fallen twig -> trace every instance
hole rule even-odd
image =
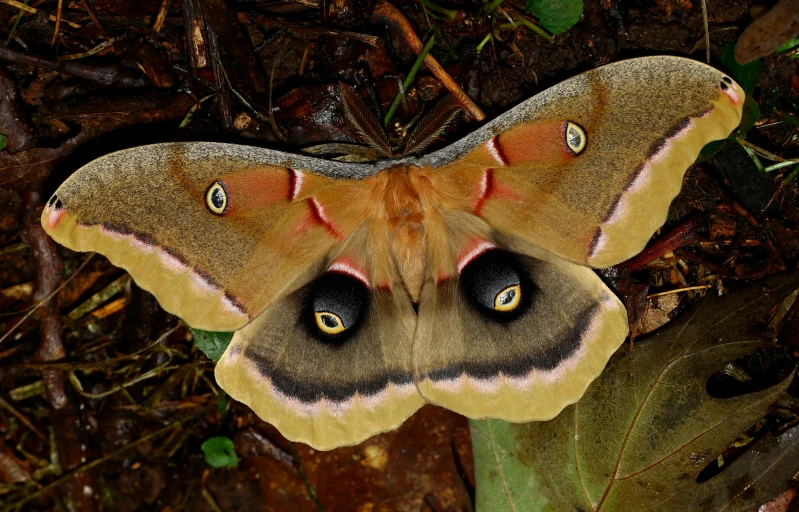
[[[150,84],[144,76],[133,74],[116,66],[94,66],[70,61],[64,62],[42,58],[0,47],[0,60],[24,66],[32,66],[52,70],[86,79],[104,85],[124,87],[140,87]]]
[[[13,7],[15,7],[26,13],[35,14],[39,12],[39,9],[26,5],[16,0],[0,0],[0,2],[4,3]],[[80,24],[67,20],[61,20],[70,26],[70,27],[78,29],[83,28]],[[55,15],[49,15],[48,18],[51,21],[56,22],[57,18]]]
[[[27,417],[18,411],[10,404],[1,397],[0,398],[0,407],[6,410],[13,415],[24,425],[30,430],[36,434],[40,439],[46,439],[46,436],[39,431],[32,423]]]
[[[699,240],[702,236],[701,228],[705,225],[706,219],[705,215],[689,218],[658,239],[651,245],[643,250],[636,256],[617,266],[633,270],[637,270],[668,253],[673,251],[683,246]]]
[[[698,290],[703,290],[707,289],[712,288],[713,285],[701,285],[685,287],[656,293],[647,295],[646,298],[649,299],[656,297],[679,293],[684,292]]]
[[[56,15],[54,31],[51,39],[50,46],[53,47],[58,39],[58,35],[60,31],[60,27],[62,19],[63,4],[63,0],[58,0]]]
[[[39,221],[40,213],[43,203],[38,192],[28,191],[23,195],[27,210],[26,219],[20,234],[23,241],[31,248],[36,272],[36,288],[34,299],[44,304],[44,311],[41,318],[41,341],[36,356],[38,360],[48,362],[64,358],[66,353],[61,338],[60,300],[55,291],[59,285],[63,271],[63,261],[55,243],[45,232]],[[55,371],[47,371],[42,373],[46,384],[46,391],[51,406],[55,409],[61,408],[67,403],[63,387],[63,373]]]
[[[95,14],[91,8],[87,0],[81,0],[82,5],[102,36],[107,41],[111,42],[111,38],[105,30],[97,18]]]
[[[165,22],[172,0],[162,0],[158,13],[152,26],[153,33],[157,36],[160,32]]]
[[[241,23],[248,23],[252,21],[261,26],[269,28],[277,27],[301,33],[307,33],[344,39],[351,39],[359,41],[373,47],[380,47],[382,43],[379,37],[353,32],[329,29],[329,28],[299,24],[276,19],[268,18],[263,15],[253,15],[241,12],[236,15]]]
[[[423,49],[423,44],[404,15],[393,4],[380,0],[375,5],[372,15],[372,22],[386,24],[398,32],[404,41],[415,54],[420,54]],[[478,121],[486,119],[484,113],[444,69],[433,56],[428,54],[424,60],[426,66],[455,98],[469,116]]]

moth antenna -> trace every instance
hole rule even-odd
[[[417,126],[409,136],[403,155],[414,153],[420,153],[430,146],[441,133],[453,120],[462,108],[451,94],[438,102],[432,110],[420,120]]]
[[[352,125],[357,131],[362,140],[371,147],[378,150],[384,155],[391,158],[393,155],[389,139],[385,131],[373,113],[366,105],[360,96],[348,85],[340,83],[340,90],[342,101],[347,118]]]

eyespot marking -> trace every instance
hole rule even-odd
[[[521,303],[521,286],[517,284],[506,287],[496,295],[494,303],[494,310],[502,312],[509,312],[514,310]]]
[[[222,182],[216,180],[208,189],[205,196],[206,198],[206,204],[209,210],[216,215],[224,215],[225,211],[227,210],[229,201],[227,191]]]
[[[722,76],[722,80],[728,84],[730,84],[730,86],[733,82],[731,78],[725,75],[726,76]]]
[[[314,282],[307,300],[307,309],[305,315],[305,321],[311,335],[319,342],[328,345],[336,346],[345,343],[356,331],[365,315],[369,302],[369,292],[367,286],[359,279],[351,275],[337,272],[326,272]]]
[[[566,122],[564,128],[564,142],[568,150],[574,155],[578,155],[584,150],[587,143],[586,135],[582,127],[572,122]]]
[[[333,335],[338,334],[346,330],[346,329],[340,317],[334,313],[324,311],[322,312],[315,312],[315,316],[317,327],[326,334]]]
[[[461,290],[472,305],[489,319],[501,323],[512,321],[522,315],[530,305],[535,291],[535,286],[529,276],[529,271],[517,256],[503,250],[495,249],[484,252],[472,260],[461,272]]]

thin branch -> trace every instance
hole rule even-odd
[[[387,24],[398,33],[411,50],[418,55],[422,52],[423,46],[421,41],[414,31],[406,17],[393,5],[383,0],[379,0],[375,5],[372,15],[372,22]],[[424,59],[424,63],[432,73],[456,99],[468,115],[478,121],[484,120],[486,116],[483,112],[444,69],[433,56],[428,54]]]
[[[53,35],[50,44],[51,47],[54,46],[57,40],[60,29],[61,19],[62,21],[63,0],[58,0],[56,16],[55,25]]]

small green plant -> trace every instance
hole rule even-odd
[[[205,460],[210,466],[217,468],[223,467],[234,468],[237,466],[239,460],[234,448],[233,440],[225,436],[217,436],[207,439],[201,446]]]
[[[543,28],[554,35],[562,33],[568,30],[578,22],[583,12],[583,0],[526,0],[525,9],[535,17]]]

